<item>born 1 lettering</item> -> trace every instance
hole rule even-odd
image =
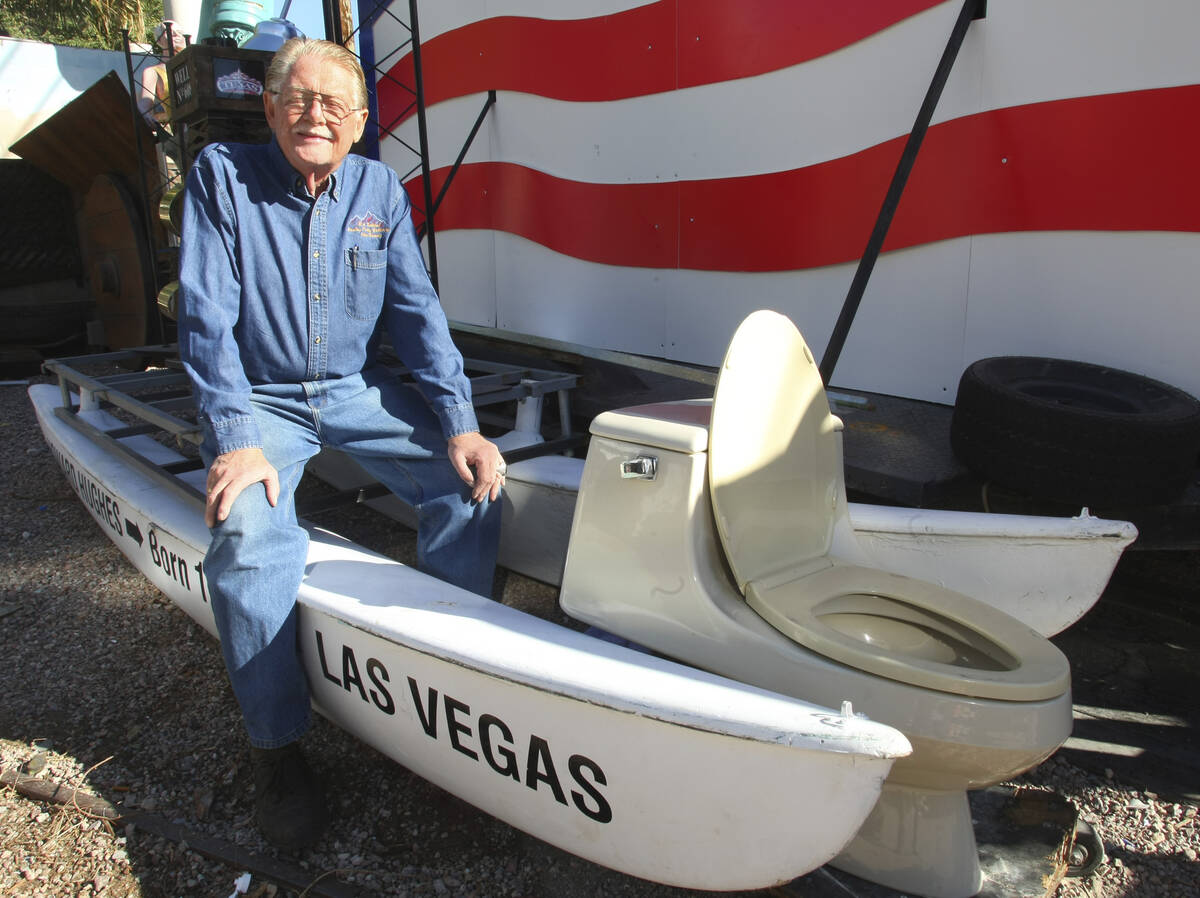
[[[203,563],[198,560],[193,567],[196,573],[200,588],[202,600],[206,603],[209,601],[206,590],[205,580],[203,572]]]
[[[191,589],[189,567],[185,559],[159,543],[158,534],[156,530],[152,525],[147,540],[153,562],[171,578],[186,588]]]

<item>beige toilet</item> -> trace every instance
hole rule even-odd
[[[902,730],[914,745],[913,755],[894,765],[879,802],[859,834],[832,864],[901,891],[938,898],[965,898],[978,892],[982,880],[965,790],[1001,781],[1040,762],[1066,740],[1072,727],[1068,661],[1053,645],[1021,622],[977,600],[939,586],[871,568],[855,541],[846,506],[839,419],[831,414],[816,365],[796,327],[782,315],[759,311],[743,322],[730,346],[713,401],[667,403],[606,413],[596,418],[573,525],[560,601],[569,614],[696,666],[834,708],[850,701],[854,710]]]

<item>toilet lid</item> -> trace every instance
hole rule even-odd
[[[829,659],[870,674],[922,688],[985,699],[1026,702],[1048,700],[1065,694],[1070,684],[1069,661],[1052,643],[1018,620],[978,600],[933,584],[878,570],[848,565],[835,565],[772,587],[751,582],[746,591],[747,602],[770,624],[792,640]]]
[[[818,368],[799,331],[785,315],[759,310],[748,317],[735,332],[722,366],[714,396],[709,441],[709,486],[717,528],[730,566],[741,590],[749,583],[823,556],[829,551],[837,506],[844,491],[839,438],[840,420],[831,414]]]

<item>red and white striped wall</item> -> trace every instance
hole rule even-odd
[[[454,161],[490,89],[499,97],[436,217],[441,296],[451,318],[595,346],[716,365],[736,324],[754,308],[772,308],[791,316],[819,356],[831,331],[900,154],[961,5],[961,0],[660,0],[638,3],[616,0],[422,0],[420,24],[435,191]],[[962,368],[977,358],[999,354],[1052,355],[1114,365],[1163,379],[1200,395],[1200,367],[1191,362],[1200,334],[1200,168],[1200,5],[1193,0],[995,0],[967,35],[833,379],[835,385],[951,403]],[[412,83],[406,31],[385,14],[370,29],[375,54],[401,82]],[[401,115],[411,99],[379,80],[379,117],[416,146],[416,117]],[[386,139],[380,155],[403,173],[413,157]],[[395,15],[407,22],[407,0],[396,0]]]

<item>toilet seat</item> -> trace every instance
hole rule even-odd
[[[1061,696],[1069,687],[1069,664],[1060,651],[1026,625],[980,601],[929,583],[869,568],[844,564],[829,556],[835,525],[847,515],[839,419],[831,413],[815,359],[794,324],[781,314],[762,311],[749,316],[732,339],[718,379],[711,414],[708,481],[716,526],[731,572],[750,605],[776,629],[812,651],[855,669],[918,687],[974,697],[1013,701],[1037,701]],[[854,635],[869,619],[872,632]]]
[[[922,688],[980,698],[1010,701],[1038,701],[1058,697],[1069,689],[1069,668],[1059,649],[1024,624],[982,602],[927,582],[859,566],[832,565],[776,586],[749,583],[745,594],[748,604],[777,630],[810,650],[855,669]],[[854,635],[863,618],[870,618],[872,642]]]

